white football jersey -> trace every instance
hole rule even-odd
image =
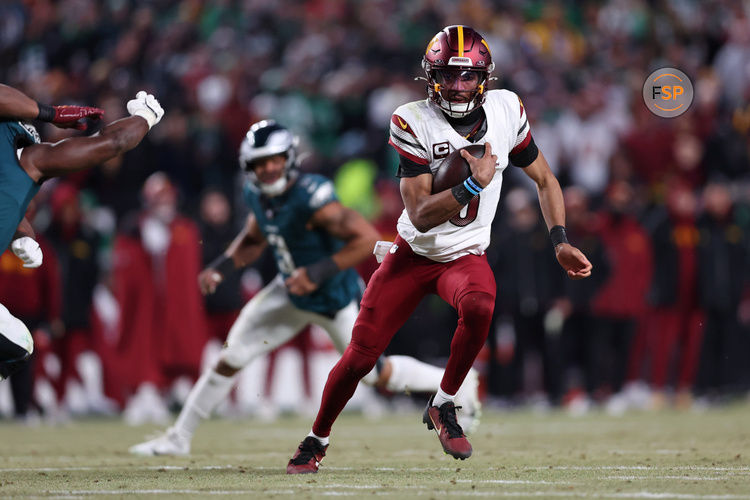
[[[415,253],[439,262],[448,262],[468,254],[482,255],[490,243],[491,225],[495,216],[500,197],[503,171],[508,165],[508,155],[514,150],[522,150],[531,139],[530,128],[523,105],[516,94],[508,90],[490,90],[482,107],[486,113],[487,129],[484,137],[475,143],[469,141],[454,130],[438,107],[429,100],[412,102],[398,107],[391,118],[389,143],[402,155],[419,164],[428,165],[434,176],[444,159],[453,151],[474,144],[491,144],[493,154],[497,155],[496,173],[489,185],[453,218],[423,233],[419,232],[412,223],[405,208],[398,221],[397,230],[401,237],[408,242]]]

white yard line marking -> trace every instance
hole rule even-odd
[[[665,479],[674,480],[697,481],[718,481],[727,480],[731,478],[724,476],[709,477],[693,476],[660,475],[656,476],[605,476],[598,479],[604,480],[644,480]]]
[[[699,494],[640,491],[636,492],[604,493],[588,494],[580,492],[542,491],[463,491],[459,496],[494,497],[566,497],[651,499],[674,498],[685,500],[733,500],[750,499],[749,495],[719,494]],[[224,496],[253,495],[258,494],[259,490],[215,490],[181,489],[170,490],[164,489],[154,489],[132,490],[120,489],[116,490],[88,490],[54,491],[48,492],[58,498],[78,498],[97,495],[169,495],[180,494],[206,496]],[[387,491],[378,486],[356,487],[346,485],[346,489],[372,489],[377,496],[403,496],[403,489],[415,490],[411,494],[433,496],[437,494],[448,496],[457,492],[445,490],[435,490],[419,487],[401,487],[394,491]],[[291,495],[300,494],[298,489],[279,489],[277,490],[264,490],[263,495]],[[326,489],[326,491],[316,492],[316,495],[335,496],[350,496],[358,494],[352,491],[341,491]],[[330,488],[330,485],[308,486],[309,489]]]
[[[748,495],[721,494],[708,494],[704,495],[700,494],[658,492],[640,491],[640,492],[607,494],[595,495],[610,498],[646,498],[651,499],[672,498],[694,500],[725,500],[746,499],[750,498]]]
[[[621,465],[599,466],[561,466],[551,465],[547,466],[521,467],[521,468],[536,470],[581,470],[585,471],[596,470],[649,470],[653,471],[666,470],[683,470],[706,471],[737,471],[750,472],[750,467],[745,466],[729,467],[705,466],[695,466],[691,465],[685,466],[633,466]]]
[[[247,466],[240,463],[215,465],[196,466],[188,464],[184,465],[152,465],[116,464],[112,463],[93,466],[28,467],[0,467],[0,472],[48,472],[83,471],[122,468],[129,468],[135,470],[203,470],[226,469],[263,470],[276,470],[283,469],[283,465],[275,466]],[[744,466],[729,467],[707,466],[640,466],[617,465],[605,466],[565,466],[552,465],[548,466],[519,466],[518,469],[526,470],[555,471],[567,470],[576,471],[635,471],[666,472],[691,471],[724,472],[750,474],[750,467]],[[385,472],[396,471],[420,472],[455,471],[456,467],[373,467],[372,470]],[[325,470],[334,471],[349,471],[356,469],[353,467],[337,467],[324,465]],[[640,478],[655,476],[638,476]],[[506,469],[510,471],[515,469]]]
[[[21,467],[9,468],[0,468],[0,472],[54,472],[77,471],[96,471],[106,469],[113,469],[126,468],[129,466],[123,465],[104,465],[93,467],[89,466],[53,467],[33,467],[25,468]],[[206,470],[229,469],[243,469],[247,470],[247,468],[241,466],[227,465],[220,465],[198,466],[200,467],[190,466],[161,465],[157,466],[144,466],[134,467],[134,469],[149,470]]]
[[[161,494],[170,495],[178,494],[199,495],[212,495],[216,496],[225,495],[242,495],[257,494],[259,490],[211,490],[189,489],[141,489],[130,490],[124,489],[116,490],[86,490],[58,491],[49,492],[54,495],[86,496],[93,495],[157,495]],[[291,494],[296,491],[291,489],[289,490],[275,490],[274,492],[278,494]]]
[[[558,481],[551,481],[541,480],[537,481],[529,480],[504,480],[500,479],[496,480],[481,480],[459,479],[454,481],[457,483],[484,484],[519,484],[542,485],[570,485],[579,484],[581,483],[577,483]]]

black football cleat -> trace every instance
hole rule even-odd
[[[290,460],[287,466],[287,474],[300,474],[317,473],[320,463],[324,456],[328,445],[323,446],[318,439],[308,435],[300,444],[294,455]]]
[[[462,407],[457,407],[451,402],[444,403],[441,407],[432,406],[434,396],[432,396],[429,401],[423,415],[423,421],[430,430],[435,430],[436,433],[445,453],[450,455],[457,459],[463,460],[471,456],[472,452],[472,448],[456,418],[456,410]]]

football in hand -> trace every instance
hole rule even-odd
[[[433,194],[449,189],[461,183],[471,175],[469,164],[460,154],[460,148],[450,153],[441,163],[433,177],[432,190]],[[482,158],[484,154],[485,148],[484,144],[473,144],[461,149],[466,149],[468,153],[477,158]]]

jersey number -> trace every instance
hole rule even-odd
[[[274,248],[278,267],[281,273],[290,276],[296,267],[291,254],[284,239],[281,235],[271,233],[267,235],[267,240]]]
[[[452,217],[449,222],[456,226],[461,227],[466,226],[475,220],[476,220],[478,213],[478,208],[480,199],[480,195],[476,195],[466,206],[463,206],[460,212]]]

